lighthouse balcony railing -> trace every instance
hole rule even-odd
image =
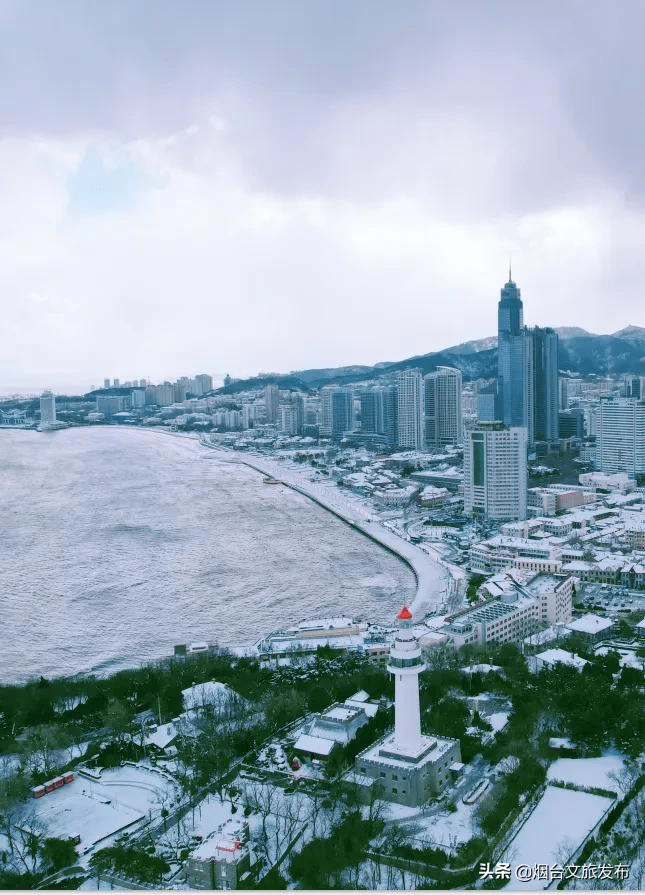
[[[399,658],[391,656],[388,659],[388,666],[399,668],[412,667],[421,664],[421,660],[418,655],[410,658]]]

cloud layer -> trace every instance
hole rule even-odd
[[[639,91],[644,74],[638,39],[645,13],[635,2],[613,12],[609,4],[414,3],[262,2],[160,4],[61,0],[58,4],[0,3],[0,300],[5,338],[0,364],[0,391],[14,387],[86,388],[108,376],[165,378],[201,370],[234,375],[400,358],[495,333],[496,303],[509,255],[524,298],[527,323],[580,326],[604,333],[637,323],[643,268],[643,134]]]

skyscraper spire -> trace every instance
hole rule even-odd
[[[509,282],[512,282],[512,276],[511,261],[511,257],[509,254]]]

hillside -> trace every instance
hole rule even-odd
[[[308,369],[283,375],[260,376],[236,381],[225,388],[217,390],[218,394],[230,394],[253,388],[261,388],[269,382],[274,382],[283,388],[319,388],[328,384],[348,385],[381,377],[385,379],[405,369],[418,368],[424,375],[440,366],[453,366],[461,370],[465,380],[496,377],[497,371],[497,338],[493,336],[478,340],[468,341],[446,349],[393,362],[382,362],[372,366],[357,365],[335,368]],[[563,327],[556,330],[559,336],[559,369],[572,375],[620,375],[624,374],[645,375],[645,328],[631,325],[609,335],[596,335],[578,327]]]

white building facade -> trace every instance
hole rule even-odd
[[[633,478],[645,472],[645,401],[631,399],[602,399],[599,404],[597,421],[596,466],[598,470],[607,473],[626,473]]]
[[[398,394],[397,403],[397,442],[400,447],[418,450],[423,450],[424,444],[424,384],[422,374],[417,370],[404,370],[397,377]]]
[[[436,450],[449,445],[461,444],[463,438],[462,425],[462,375],[459,370],[448,367],[439,367],[436,371],[424,376],[425,396],[425,435],[427,444]]]
[[[527,515],[527,430],[523,427],[508,428],[497,421],[488,423],[480,423],[477,428],[468,433],[464,445],[464,511],[467,515],[481,517],[491,520],[525,520]]]

